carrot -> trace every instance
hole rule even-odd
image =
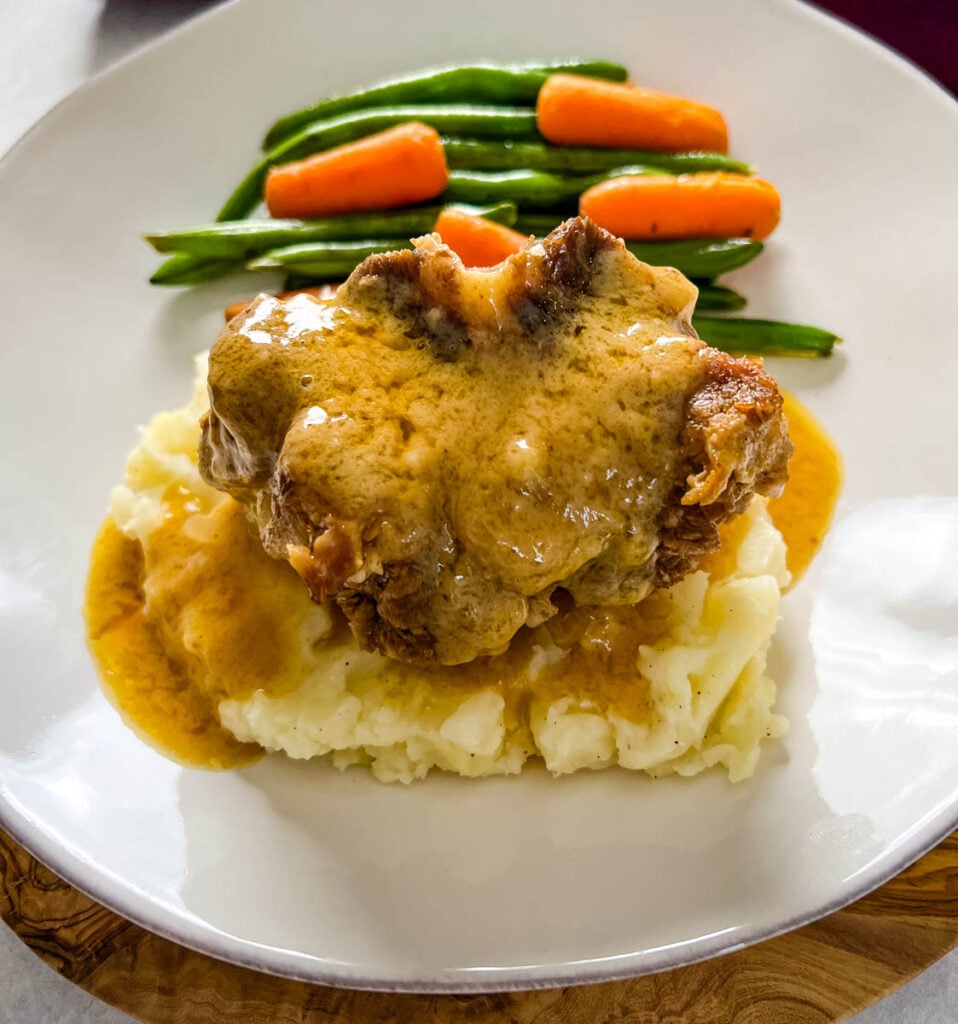
[[[419,122],[407,122],[387,130],[298,161],[271,168],[265,182],[265,200],[271,215],[278,218],[306,218],[398,207],[434,198],[446,188],[448,170],[439,134],[432,128]]]
[[[637,87],[631,84],[618,84],[572,75],[557,74],[549,77],[540,90],[537,101],[537,122],[540,133],[550,142],[565,145],[615,147],[669,151],[706,150],[721,153],[728,152],[727,124],[719,111],[698,102]]]
[[[333,284],[324,284],[319,286],[307,287],[280,293],[274,297],[281,299],[287,299],[299,294],[309,294],[320,299],[332,299],[335,295],[339,285]],[[227,323],[245,310],[254,301],[255,297],[235,302],[224,309],[224,316]]]
[[[530,237],[456,207],[445,207],[439,214],[434,229],[440,236],[443,242],[456,253],[467,267],[481,267],[494,266],[523,247]]]
[[[720,172],[677,176],[654,175],[617,177],[595,185],[582,194],[579,205],[580,213],[614,234],[631,239],[677,239],[711,237],[764,239],[774,230],[780,219],[780,198],[774,186],[761,179]]]

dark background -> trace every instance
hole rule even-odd
[[[835,14],[884,42],[922,68],[953,94],[958,94],[958,0],[853,0],[817,0],[816,6]]]

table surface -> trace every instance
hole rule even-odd
[[[0,5],[0,94],[6,98],[0,109],[0,154],[6,151],[28,127],[71,90],[130,51],[213,4],[210,0],[23,0],[1,0]],[[131,1024],[132,1018],[101,1003],[44,966],[4,925],[0,925],[0,1024]],[[848,1024],[958,1024],[958,949],[894,994],[850,1020]],[[922,61],[922,32],[914,28],[921,19],[912,19],[910,32],[899,43],[915,61]],[[825,0],[832,10],[844,10],[853,21],[857,10],[845,0]],[[929,50],[928,65],[938,70],[939,55]],[[955,22],[953,15],[945,27],[954,32]],[[940,38],[940,33],[928,31],[928,39]],[[882,31],[883,25],[870,25],[873,31]]]

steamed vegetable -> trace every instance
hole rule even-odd
[[[484,64],[428,70],[327,99],[277,120],[267,135],[264,154],[221,209],[217,223],[146,236],[157,251],[171,254],[150,279],[160,285],[198,284],[243,268],[284,270],[288,289],[316,291],[317,281],[342,281],[370,254],[411,247],[410,239],[435,230],[469,267],[493,266],[578,211],[619,237],[636,257],[653,265],[675,267],[697,283],[699,293],[694,324],[705,341],[730,352],[775,355],[828,355],[839,338],[817,327],[701,314],[738,312],[747,304],[744,296],[714,280],[756,258],[779,221],[780,198],[771,184],[752,176],[752,166],[727,156],[727,127],[720,112],[702,103],[625,84],[626,69],[609,61],[572,61],[515,65]],[[273,219],[245,220],[264,198]]]
[[[157,285],[182,286],[196,285],[216,279],[241,268],[242,263],[238,260],[194,256],[188,253],[176,253],[159,266],[150,278],[150,283]]]
[[[393,218],[388,214],[355,216],[315,221],[244,221],[205,226],[180,233],[156,236],[159,251],[170,252],[179,247],[184,248],[160,267],[151,279],[154,284],[183,285],[202,283],[234,270],[251,257],[295,246],[298,253],[310,251],[307,243],[344,242],[367,242],[371,238],[396,239],[406,242],[409,238],[435,230],[440,207],[423,207],[419,211],[399,212]],[[702,239],[678,242],[626,242],[627,248],[638,258],[653,265],[675,267],[691,278],[710,279],[748,263],[762,251],[762,243],[741,239]],[[515,222],[517,233],[524,238],[531,234],[543,236],[557,226],[561,218],[550,215],[528,215]],[[513,219],[514,209],[509,203],[499,207],[471,208],[471,213],[507,224]],[[321,260],[329,252],[320,246]]]
[[[526,169],[500,171],[483,171],[461,170],[451,171],[443,198],[450,202],[487,203],[502,201],[507,197],[522,209],[545,209],[564,206],[572,213],[583,190],[606,178],[604,174],[584,176],[580,175],[562,175]],[[632,172],[641,174],[641,169],[633,168]]]
[[[672,153],[658,151],[614,148],[559,146],[537,141],[488,140],[446,136],[443,140],[448,166],[452,169],[487,170],[504,170],[518,168],[584,174],[610,171],[627,166],[645,166],[676,174],[718,170],[744,174],[752,173],[751,165],[719,153],[699,151]]]
[[[287,219],[240,220],[201,225],[183,230],[145,235],[146,239],[159,253],[181,252],[200,257],[243,260],[271,249],[313,241],[343,241],[385,237],[414,237],[432,231],[443,206],[420,206],[410,208],[309,220]],[[468,212],[494,222],[512,226],[516,223],[517,211],[513,203],[506,202],[486,206],[464,207]]]
[[[408,121],[419,121],[443,133],[460,134],[482,138],[513,139],[536,138],[535,113],[531,108],[466,105],[422,105],[392,106],[357,111],[313,123],[273,148],[248,172],[221,209],[217,221],[234,220],[248,216],[261,200],[264,181],[271,167],[294,161],[365,137]]]
[[[695,309],[700,311],[729,312],[736,312],[746,307],[747,301],[743,295],[729,288],[712,284],[703,283],[698,285],[698,297]]]
[[[326,242],[287,246],[269,251],[249,261],[246,266],[251,269],[265,269],[284,268],[314,279],[341,280],[348,276],[363,259],[377,253],[411,248],[411,242],[403,237],[343,242]]]
[[[435,129],[416,121],[401,124],[381,132],[298,161],[271,168],[266,179],[264,196],[269,213],[275,217],[318,217],[363,211],[391,209],[432,199],[442,192],[448,182],[448,171],[442,144]]]
[[[506,227],[470,213],[461,208],[448,207],[440,213],[434,228],[444,243],[452,249],[468,267],[483,267],[494,266],[520,249],[529,241],[528,237]]]
[[[595,185],[582,194],[578,209],[606,230],[626,238],[641,239],[672,239],[740,236],[758,239],[766,238],[778,224],[780,213],[780,197],[772,185],[758,178],[715,172],[714,173],[673,177],[661,175],[626,176],[613,178]]]
[[[723,116],[715,109],[691,100],[636,87],[558,73],[548,79],[539,92],[536,106],[539,131],[549,142],[577,146],[608,146],[673,151],[704,149],[725,153],[728,147],[727,130]]]
[[[267,132],[263,149],[271,149],[310,123],[358,110],[412,103],[472,103],[513,105],[534,103],[542,85],[552,73],[562,72],[621,82],[627,78],[627,70],[621,65],[606,61],[569,60],[543,64],[494,65],[486,64],[433,69],[398,78],[352,93],[325,99],[311,106],[280,118]]]
[[[669,242],[650,242],[626,241],[626,246],[632,254],[644,262],[661,266],[672,266],[691,278],[712,279],[721,274],[743,266],[758,256],[763,251],[763,243],[734,237],[733,239],[703,239]]]
[[[699,336],[708,344],[736,355],[741,355],[821,357],[831,355],[833,346],[842,340],[829,331],[815,327],[761,319],[729,318],[694,316],[692,322]]]

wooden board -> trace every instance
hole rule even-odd
[[[374,994],[320,987],[276,978],[219,962],[160,938],[128,922],[68,886],[0,830],[0,916],[36,954],[56,970],[102,1000],[150,1024],[417,1024],[428,1021],[480,1024],[717,1024],[831,1024],[874,1003],[958,945],[958,832],[875,893],[821,921],[746,950],[656,976],[592,986],[532,992],[459,997]]]

